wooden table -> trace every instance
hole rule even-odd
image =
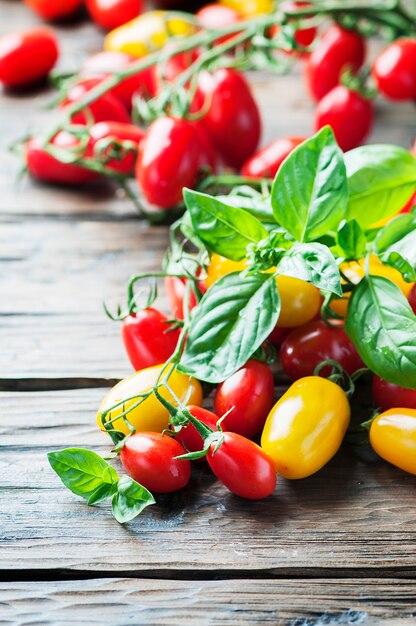
[[[166,228],[151,228],[137,218],[131,205],[107,188],[78,191],[43,187],[27,179],[16,183],[17,161],[6,153],[6,146],[46,114],[37,110],[51,95],[40,93],[1,97],[2,143],[0,178],[0,389],[0,487],[1,542],[0,624],[11,626],[31,624],[169,625],[286,624],[414,624],[416,620],[416,550],[415,479],[384,464],[364,465],[346,448],[318,475],[297,483],[280,480],[275,496],[263,502],[245,502],[227,493],[203,467],[195,467],[190,487],[146,510],[140,517],[123,527],[112,519],[106,504],[90,508],[64,488],[47,463],[46,451],[71,446],[84,446],[104,453],[108,451],[107,439],[95,426],[95,411],[107,385],[131,372],[119,338],[119,328],[104,316],[101,303],[123,301],[125,282],[131,273],[158,269],[167,241]],[[284,78],[252,77],[265,121],[264,138],[312,132],[312,107],[297,75]],[[377,127],[370,140],[408,145],[414,132],[414,108],[405,105],[393,107],[379,104]],[[87,22],[58,29],[63,44],[62,67],[76,67],[85,55],[99,48],[102,35]],[[37,22],[18,2],[0,1],[1,30]]]

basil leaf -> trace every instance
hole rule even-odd
[[[119,523],[124,523],[133,519],[142,512],[144,508],[155,503],[153,495],[144,487],[128,476],[124,475],[120,479],[118,483],[117,490],[113,497],[112,504],[112,514]]]
[[[97,502],[107,497],[111,496],[114,491],[114,486],[118,480],[118,475],[115,469],[108,464],[104,459],[94,452],[80,448],[68,448],[63,450],[48,453],[48,459],[51,466],[61,479],[64,485],[75,494],[88,500],[90,504]]]
[[[352,219],[341,223],[337,233],[337,243],[343,255],[348,259],[357,259],[363,257],[366,251],[367,239],[364,232],[356,220]]]
[[[390,145],[370,145],[357,148],[346,153],[345,158],[350,196],[347,211],[347,219],[354,218],[364,228],[368,227],[380,220],[395,214],[406,204],[416,189],[416,158],[408,151],[401,147]]]
[[[408,302],[398,287],[388,279],[376,276],[368,276],[361,280],[354,290],[350,299],[345,329],[353,342],[360,356],[364,362],[374,373],[392,383],[407,388],[416,389],[416,318]]]
[[[416,211],[412,213],[401,215],[393,219],[379,232],[375,241],[375,249],[382,262],[393,267],[402,273],[405,280],[409,282],[416,281]]]
[[[247,246],[251,243],[256,243],[267,235],[267,231],[258,219],[245,210],[228,205],[213,197],[206,194],[184,189],[184,200],[191,217],[193,227],[198,236],[210,250],[235,261],[239,261],[245,258]]]
[[[345,215],[348,196],[348,189],[343,154],[336,142],[332,130],[327,125],[314,136],[301,144],[288,156],[279,169],[272,186],[272,205],[276,221],[291,233],[295,239],[302,242],[313,240],[336,228]]]
[[[263,222],[276,224],[276,223],[271,205],[271,201],[270,196],[266,196],[258,194],[256,196],[250,195],[252,196],[231,193],[233,194],[216,196],[218,200],[232,206],[240,208],[245,210]]]
[[[270,274],[254,273],[250,275],[234,272],[220,279],[206,292],[199,304],[192,313],[189,334],[178,369],[187,374],[194,375],[201,380],[213,383],[221,382],[230,376],[243,365],[265,340],[275,327],[280,310],[280,301],[274,276]]]
[[[342,296],[342,289],[340,279],[340,273],[335,259],[330,251],[326,246],[317,243],[303,244],[296,243],[287,251],[282,259],[279,263],[277,269],[278,273],[298,278],[311,283],[320,289]]]

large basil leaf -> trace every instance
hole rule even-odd
[[[275,219],[271,205],[271,201],[270,196],[265,196],[258,193],[251,195],[232,193],[233,194],[216,196],[218,200],[223,202],[228,205],[243,209],[247,211],[261,221],[267,223],[276,225]]]
[[[406,281],[411,282],[416,281],[416,212],[399,216],[390,221],[379,233],[375,241],[375,249],[382,262],[391,266],[401,272]]]
[[[124,523],[131,520],[141,513],[144,508],[155,503],[155,499],[147,489],[128,476],[125,475],[121,477],[117,486],[117,492],[114,494],[112,502],[112,514],[119,523]]]
[[[394,215],[404,206],[416,189],[416,158],[408,151],[401,147],[390,145],[371,145],[360,147],[350,151],[345,154],[349,191],[349,199],[347,213],[348,220],[354,218],[364,228],[368,227],[382,219]]]
[[[251,243],[256,243],[267,236],[267,231],[258,219],[245,210],[225,204],[213,196],[185,189],[184,194],[184,200],[191,217],[193,227],[198,236],[208,247],[212,251],[236,261],[242,260],[246,255],[246,248]]]
[[[297,147],[287,158],[280,167],[272,186],[272,205],[276,221],[291,233],[295,239],[301,242],[313,240],[336,228],[345,215],[348,196],[348,189],[343,154],[336,142],[332,131],[327,125],[317,134]]]
[[[354,290],[350,300],[345,328],[366,366],[379,376],[394,384],[409,388],[416,389],[416,318],[409,304],[398,287],[393,283],[385,278],[376,276],[369,276],[364,278]]]
[[[367,238],[364,232],[356,220],[352,219],[353,220],[344,221],[340,226],[337,233],[337,243],[342,254],[349,259],[357,259],[364,256],[366,251]]]
[[[342,297],[342,290],[340,280],[340,273],[335,259],[330,251],[326,246],[317,243],[303,244],[296,243],[287,251],[277,267],[277,271],[281,274],[298,278],[311,283],[320,289],[331,292]]]
[[[275,326],[280,312],[280,301],[274,275],[257,273],[249,275],[238,273],[232,273],[220,279],[208,290],[191,316],[191,324],[187,341],[178,369],[183,372],[206,382],[219,383],[231,375],[245,363],[269,335]]]

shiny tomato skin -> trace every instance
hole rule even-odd
[[[315,318],[318,314],[321,306],[321,297],[318,289],[310,283],[293,277],[283,275],[279,275],[276,279],[277,285],[281,300],[281,307],[279,317],[277,322],[277,326],[283,328],[291,328],[301,326]]]
[[[250,499],[261,499],[270,496],[274,491],[276,484],[276,472],[272,461],[268,454],[252,441],[236,433],[224,432],[224,441],[215,452],[216,443],[212,444],[207,456],[208,463],[216,477],[233,493],[243,498]]]
[[[408,300],[410,305],[412,309],[416,316],[416,283],[414,283],[408,294]]]
[[[184,311],[183,307],[186,288],[186,279],[173,276],[167,276],[165,279],[165,287],[170,308],[172,315],[175,319],[184,320]],[[195,294],[191,291],[189,299],[189,312],[197,305]],[[205,293],[206,289],[205,283],[203,281],[199,281],[198,285],[201,293]]]
[[[243,367],[223,382],[218,385],[214,400],[214,412],[221,417],[229,411],[223,422],[225,429],[239,434],[250,439],[260,432],[274,403],[274,379],[271,369],[265,364],[251,358]]]
[[[384,49],[375,60],[372,70],[372,75],[376,83],[377,88],[383,95],[392,100],[416,100],[416,37],[396,40]]]
[[[64,20],[73,16],[80,8],[82,4],[82,0],[24,0],[24,3],[38,15],[46,21],[55,21]]]
[[[348,374],[352,375],[355,371],[364,365],[353,344],[342,327],[334,328],[322,321],[313,321],[292,331],[282,343],[280,355],[282,366],[287,376],[293,381],[308,376],[312,376],[317,365],[326,359],[330,359],[338,362]],[[322,369],[319,375],[326,377],[331,374],[333,368],[329,366]]]
[[[89,129],[90,139],[87,149],[86,155],[103,161],[104,166],[116,172],[127,175],[133,174],[138,148],[146,132],[131,123],[111,122],[100,122],[94,125]],[[117,157],[112,158],[105,162],[106,157],[109,156],[112,151],[116,153]],[[111,146],[106,145],[111,141]],[[125,148],[122,147],[124,141]]]
[[[178,329],[172,329],[168,322],[168,318],[162,312],[150,307],[126,317],[123,321],[122,326],[122,337],[125,348],[131,363],[136,370],[139,370],[154,366],[167,360],[173,353],[176,347],[180,332]]]
[[[176,435],[176,438],[187,451],[192,452],[203,450],[203,439],[196,429],[195,426],[190,423],[188,425],[182,428],[180,432]],[[206,426],[213,430],[217,430],[217,424],[219,417],[212,412],[204,408],[192,405],[186,407],[191,414]]]
[[[349,89],[343,85],[338,85],[325,95],[318,103],[315,114],[315,132],[324,126],[329,125],[332,129],[338,144],[343,151],[348,151],[360,145],[368,135],[371,130],[373,119],[373,106],[372,101]]]
[[[86,107],[91,115],[93,122],[110,121],[116,121],[126,123],[130,123],[130,118],[126,107],[112,93],[106,93]],[[89,91],[98,85],[102,80],[98,78],[91,78],[82,80],[69,88],[66,98],[60,105],[62,107],[75,103],[84,96]],[[72,123],[77,124],[88,124],[90,120],[89,115],[83,110],[71,116]]]
[[[129,476],[152,492],[159,493],[171,493],[184,487],[189,481],[191,473],[191,466],[189,460],[182,460],[173,458],[186,453],[185,449],[171,436],[153,432],[141,432],[133,435],[127,439],[120,453],[120,460]]]
[[[205,29],[212,30],[229,26],[238,23],[240,20],[240,14],[232,8],[215,3],[211,3],[204,6],[196,12],[196,17],[198,22],[201,27]]]
[[[372,389],[372,395],[375,405],[384,411],[390,409],[397,407],[416,409],[416,390],[401,387],[393,384],[373,374]]]
[[[241,175],[245,177],[254,178],[274,178],[282,163],[293,150],[301,143],[306,140],[306,137],[282,137],[262,148],[245,161],[241,169]]]
[[[332,89],[338,85],[342,71],[347,68],[356,71],[362,66],[365,56],[365,43],[362,37],[353,31],[349,31],[337,25],[332,25],[324,34],[316,47],[309,57],[305,65],[305,77],[310,93],[314,100],[318,101]]]
[[[411,474],[416,474],[416,410],[403,407],[397,407],[383,412],[376,417],[371,424],[369,436],[371,445],[375,451],[380,457],[399,468]]]
[[[281,345],[284,340],[288,335],[291,331],[291,329],[289,328],[283,328],[276,326],[268,338],[268,342],[269,342],[276,348],[280,348]]]
[[[143,12],[145,8],[143,0],[86,0],[86,6],[94,22],[105,30],[112,30],[133,19]]]
[[[57,39],[51,29],[42,27],[7,33],[0,37],[0,81],[7,88],[21,88],[32,84],[45,78],[57,61],[59,53]]]

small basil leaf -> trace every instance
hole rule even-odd
[[[251,243],[255,243],[267,236],[267,231],[258,219],[245,210],[228,205],[209,195],[185,189],[184,194],[185,203],[191,217],[193,227],[198,236],[210,250],[235,261],[240,261],[245,257],[247,246]]]
[[[124,523],[133,519],[142,512],[144,508],[155,503],[153,495],[144,487],[128,476],[124,475],[120,479],[117,486],[117,492],[114,494],[112,502],[112,514],[119,523]]]
[[[191,316],[191,323],[188,338],[178,369],[186,374],[195,375],[201,380],[213,383],[221,382],[230,376],[243,365],[267,338],[275,326],[280,312],[280,300],[274,275],[255,273],[247,275],[239,273],[232,273],[220,279],[208,290]]]
[[[345,215],[348,196],[348,189],[343,154],[336,142],[332,131],[327,125],[314,136],[301,144],[288,156],[279,169],[272,186],[272,205],[276,221],[284,227],[300,242],[313,240],[336,228]]]
[[[114,494],[117,489],[117,482],[111,483],[113,484],[104,483],[100,486],[92,493],[88,499],[88,505],[92,505],[101,502],[101,501],[110,497]]]
[[[340,279],[340,273],[335,259],[329,249],[325,246],[317,243],[303,244],[296,243],[284,256],[278,265],[277,269],[278,273],[298,278],[311,283],[320,289],[342,296],[342,289]]]
[[[118,480],[118,476],[116,470],[97,454],[91,451],[80,448],[69,448],[62,450],[48,453],[48,459],[51,466],[61,479],[65,486],[77,495],[89,500],[99,501],[94,499],[108,489],[108,496],[112,494],[112,487]]]
[[[398,287],[386,278],[375,276],[368,276],[363,278],[353,292],[349,302],[347,319],[345,328],[363,361],[374,373],[392,383],[404,387],[416,389],[416,318],[408,302]]]
[[[340,226],[337,233],[337,243],[343,255],[349,259],[357,259],[363,257],[366,251],[367,239],[365,234],[361,227],[355,219],[344,221]]]
[[[382,262],[393,267],[402,273],[405,280],[409,282],[416,281],[416,211],[412,213],[401,215],[393,219],[379,232],[375,241],[375,250]]]
[[[347,219],[356,219],[363,228],[369,227],[373,224],[400,211],[413,194],[416,188],[416,159],[409,151],[397,146],[389,145],[369,145],[357,148],[346,153],[345,160],[347,171],[349,191],[349,199],[347,211]]]

